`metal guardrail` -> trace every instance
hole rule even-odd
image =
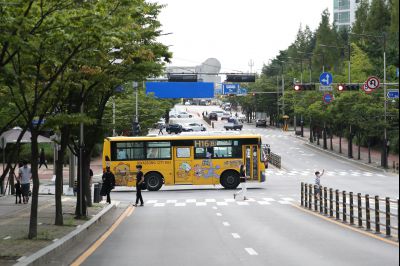
[[[386,237],[396,237],[399,242],[399,199],[393,200],[388,197],[383,199],[378,196],[372,198],[367,194],[363,196],[359,192],[356,196],[353,192],[348,193],[345,191],[333,190],[332,188],[322,187],[319,188],[315,185],[305,183],[301,182],[301,206],[320,213],[322,215],[341,220],[345,223],[363,228],[368,231],[374,230],[375,233],[380,234],[382,225],[385,229],[385,233]],[[397,211],[397,213],[391,213],[392,209]],[[381,211],[381,203],[385,204]],[[371,200],[374,207],[371,207]],[[393,234],[394,230],[398,235]],[[391,225],[396,223],[397,226]],[[371,228],[374,224],[374,229]],[[383,219],[385,222],[381,222]]]
[[[268,162],[269,162],[276,167],[280,169],[281,169],[281,156],[278,155],[273,153],[274,152],[271,152],[268,157]]]

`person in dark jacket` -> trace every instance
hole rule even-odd
[[[45,166],[47,170],[48,168],[45,156],[45,152],[43,148],[41,148],[39,159],[39,169],[40,169],[42,165],[46,165]]]
[[[106,172],[103,174],[102,179],[103,183],[101,191],[102,192],[101,195],[107,196],[107,203],[111,204],[111,200],[110,195],[111,190],[114,189],[115,185],[115,178],[114,174],[110,171],[110,167],[106,167]]]
[[[141,205],[139,206],[143,206],[144,204],[141,192],[142,190],[142,184],[144,181],[144,176],[142,170],[142,165],[137,165],[136,167],[137,171],[136,180],[136,202],[134,205],[136,208],[140,199]]]

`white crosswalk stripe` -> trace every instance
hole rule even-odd
[[[272,176],[299,177],[311,177],[313,178],[315,174],[313,170],[309,169],[303,170],[298,170],[296,169],[290,170],[268,169],[266,171],[267,176]],[[352,170],[343,170],[337,169],[339,170],[330,171],[326,171],[325,173],[326,175],[332,177],[337,176],[341,176],[362,177],[360,176],[370,177],[375,176],[380,177],[384,177],[384,175],[366,171]]]

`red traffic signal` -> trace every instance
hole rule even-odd
[[[315,90],[316,87],[315,84],[309,83],[311,84],[298,84],[294,85],[294,90],[297,91],[304,91]]]

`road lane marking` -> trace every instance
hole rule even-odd
[[[242,206],[246,205],[250,205],[249,204],[248,202],[242,202],[238,201],[237,204],[238,205]]]
[[[195,203],[198,201],[195,199],[188,199],[187,198],[186,203]]]
[[[186,206],[186,203],[177,203],[176,202],[175,207],[182,207]]]
[[[127,214],[134,208],[133,206],[129,206],[121,215],[117,220],[100,238],[94,243],[79,257],[70,265],[73,266],[77,266],[81,265],[84,261],[86,261],[88,257],[92,255],[103,243],[115,230],[122,222],[127,216]]]
[[[158,202],[158,200],[150,200],[146,201],[146,204],[154,204]]]
[[[382,241],[386,243],[391,244],[395,246],[399,247],[399,243],[392,241],[380,236],[369,233],[361,229],[356,228],[338,221],[333,220],[327,217],[319,215],[319,213],[315,213],[315,212],[305,209],[300,206],[295,204],[290,204],[294,207],[304,212],[311,214],[324,220],[335,224],[340,226],[362,234],[369,237]]]
[[[272,198],[263,198],[264,201],[269,201],[267,202],[274,201],[276,200]]]
[[[233,238],[236,239],[240,239],[241,238],[239,234],[235,233],[232,233]]]
[[[173,204],[177,203],[177,200],[167,200],[166,203],[173,203]]]
[[[205,202],[210,203],[215,203],[216,201],[216,199],[206,199]]]
[[[246,251],[249,255],[254,256],[258,255],[258,253],[252,248],[245,248]]]
[[[292,198],[284,198],[286,197],[280,199],[284,200],[282,201],[296,201]]]
[[[291,205],[292,203],[288,201],[279,201],[277,202],[283,205]]]
[[[270,205],[271,203],[267,201],[259,201],[257,202],[261,205]]]
[[[219,206],[228,206],[228,203],[226,202],[217,202],[216,204]]]
[[[217,216],[221,217],[223,215],[220,213],[216,213]]]
[[[128,211],[127,216],[128,217],[130,217],[132,215],[135,208],[132,208]]]
[[[165,203],[158,203],[154,204],[154,207],[164,207],[165,205]]]
[[[223,222],[222,224],[227,227],[231,226],[230,225],[228,222]]]
[[[205,202],[196,202],[196,206],[207,206],[207,203]]]
[[[236,200],[234,199],[224,199],[225,202],[234,202]]]

